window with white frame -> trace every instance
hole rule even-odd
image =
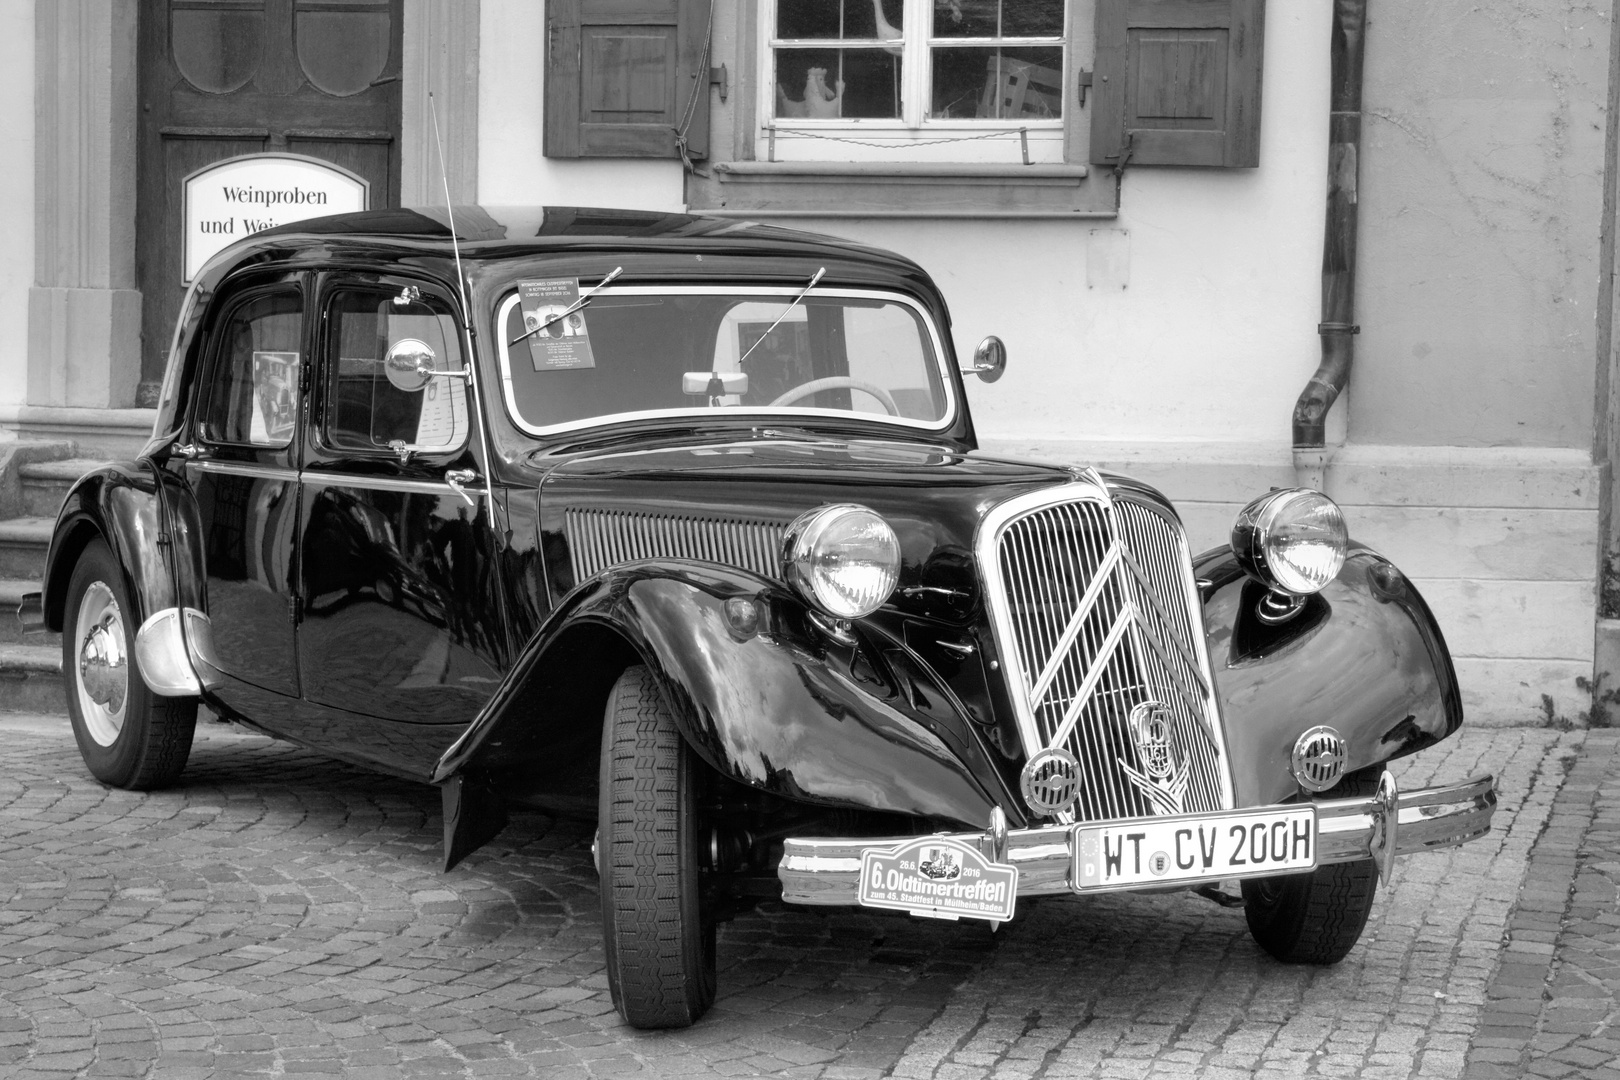
[[[1053,163],[1064,161],[1066,0],[762,0],[758,157],[779,161],[871,161]]]

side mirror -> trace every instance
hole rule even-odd
[[[469,373],[463,371],[454,371],[440,368],[438,356],[429,344],[413,338],[404,338],[394,343],[389,349],[384,360],[384,372],[389,382],[398,389],[405,392],[416,392],[422,390],[433,377],[466,379]]]
[[[975,350],[971,363],[962,365],[960,370],[965,374],[976,374],[983,381],[993,383],[1001,377],[1006,367],[1006,347],[999,337],[992,335],[982,340]]]

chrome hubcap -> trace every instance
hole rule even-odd
[[[78,703],[89,735],[98,745],[109,746],[117,739],[124,723],[129,669],[126,631],[117,601],[105,583],[96,580],[87,588],[81,600],[76,624],[79,636],[76,670]]]

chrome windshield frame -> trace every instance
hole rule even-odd
[[[511,349],[501,330],[520,298],[514,282],[495,305],[494,324],[498,370],[504,404],[510,421],[523,433],[542,438],[628,422],[655,419],[706,419],[749,420],[780,423],[809,420],[851,420],[897,427],[907,431],[936,434],[948,431],[959,419],[961,408],[944,341],[929,310],[916,299],[899,291],[835,287],[817,288],[812,297],[876,300],[901,305],[914,313],[925,329],[945,398],[943,416],[937,420],[923,421],[875,413],[797,407],[730,406],[720,411],[706,406],[614,413],[549,425],[537,425],[525,420],[516,403],[512,374]],[[718,285],[614,285],[595,294],[596,299],[618,296],[705,295],[789,301],[804,289],[800,286],[728,286]]]

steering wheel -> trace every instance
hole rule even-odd
[[[900,411],[889,392],[877,385],[845,376],[835,376],[812,380],[790,389],[769,403],[769,407],[783,406],[825,390],[836,389],[850,389],[862,392],[876,399],[891,416],[900,416]]]

